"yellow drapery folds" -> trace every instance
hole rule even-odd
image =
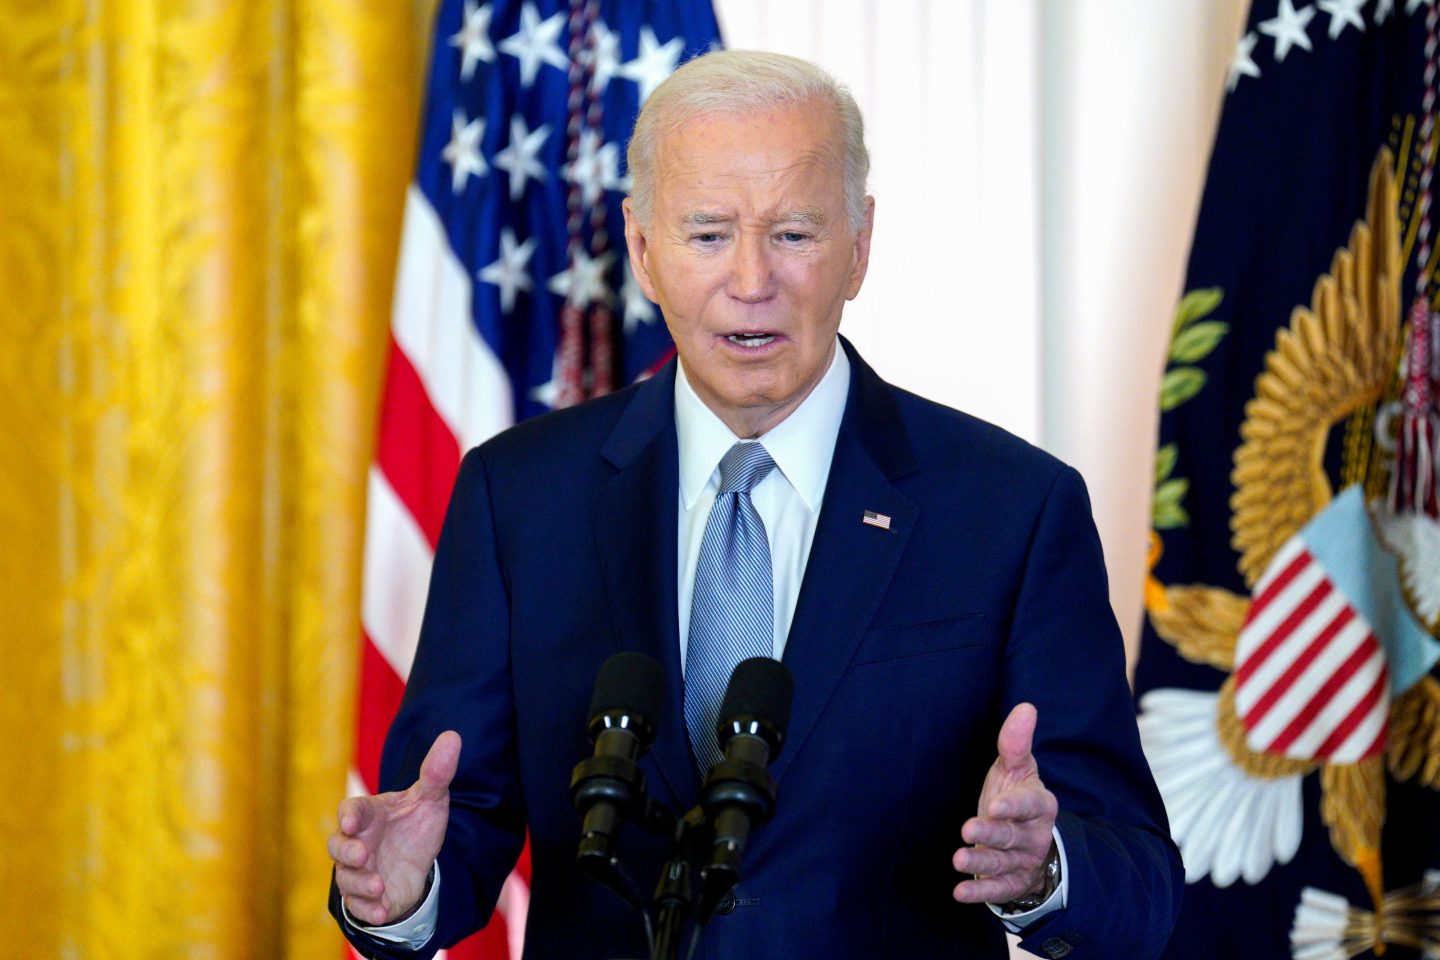
[[[351,751],[363,503],[405,183],[410,175],[433,0],[13,0],[0,8],[0,675],[0,921],[13,954],[36,959],[340,957],[340,942],[324,911],[328,864],[323,847]]]

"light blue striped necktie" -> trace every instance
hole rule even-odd
[[[776,466],[760,442],[740,442],[731,447],[720,462],[720,487],[704,529],[694,580],[685,672],[685,713],[692,746],[703,773],[722,759],[715,733],[719,710],[734,667],[746,658],[773,655],[773,589],[770,552],[764,523],[752,503],[750,493]]]

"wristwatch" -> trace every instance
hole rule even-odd
[[[1000,905],[1003,913],[1021,913],[1036,909],[1052,896],[1059,885],[1061,876],[1061,865],[1057,844],[1053,840],[1043,869],[1044,886],[1038,894],[1020,897]]]

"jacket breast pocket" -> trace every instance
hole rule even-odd
[[[911,623],[891,624],[873,627],[866,633],[852,661],[854,665],[868,664],[941,653],[963,648],[986,646],[993,641],[984,613],[973,613]]]

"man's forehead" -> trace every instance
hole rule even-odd
[[[732,207],[737,203],[757,203],[776,215],[819,210],[843,192],[843,160],[833,145],[781,134],[766,139],[762,130],[752,137],[741,136],[733,129],[711,136],[708,130],[688,139],[683,134],[657,151],[654,188],[673,210],[689,212]]]
[[[688,117],[658,132],[655,143],[656,153],[684,156],[695,153],[713,156],[717,150],[735,153],[767,148],[777,153],[788,153],[791,162],[826,165],[840,163],[842,132],[839,114],[830,103],[806,100],[783,103],[761,108],[705,112]]]

